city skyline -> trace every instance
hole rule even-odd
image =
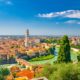
[[[68,1],[60,0],[62,1],[55,0],[57,1],[53,0],[52,1],[48,0],[34,0],[36,1],[30,0],[25,0],[21,1],[17,0],[0,0],[0,35],[22,35],[24,34],[26,29],[29,29],[30,30],[30,34],[33,35],[66,35],[64,34],[71,35],[80,35],[80,2],[79,0],[75,1],[71,0],[69,1],[67,0]]]

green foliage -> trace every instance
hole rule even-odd
[[[13,75],[14,79],[16,76],[16,72],[14,72]]]
[[[54,54],[55,48],[55,46],[52,46],[52,47],[48,49],[48,54]]]
[[[36,58],[32,58],[31,60],[28,61],[39,61],[46,60],[50,59],[54,57],[51,53],[50,55],[37,57]]]
[[[80,63],[80,51],[76,54],[78,54],[77,59]]]
[[[60,64],[46,65],[45,64],[44,69],[42,73],[36,74],[36,77],[39,77],[44,76],[48,78],[50,80],[80,80],[80,63],[76,64],[68,63],[67,64],[64,63]]]
[[[5,76],[0,75],[0,80],[5,80],[4,77]]]
[[[0,80],[6,80],[6,75],[7,77],[10,73],[9,69],[7,68],[0,68]]]
[[[48,38],[50,39],[44,39],[43,42],[48,43],[57,43],[57,39],[53,38]]]
[[[58,58],[58,62],[70,62],[71,60],[70,50],[70,46],[68,36],[64,35],[66,36],[63,36],[62,40],[61,38],[60,50],[59,48]]]
[[[76,66],[74,64],[74,66],[71,64],[67,65],[63,65],[64,67],[64,68],[60,66],[60,68],[50,76],[50,80],[79,80],[78,77],[78,70]],[[57,75],[56,76],[56,74],[57,74]],[[80,76],[80,75],[79,74],[79,76]]]
[[[3,60],[0,58],[0,64],[1,64]]]
[[[75,48],[80,49],[80,45],[71,45],[71,47]]]
[[[0,68],[0,74],[4,76],[6,76],[10,74],[10,71],[6,68]]]
[[[60,45],[61,41],[59,40],[58,39],[57,44]]]

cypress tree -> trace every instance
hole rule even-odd
[[[70,49],[70,45],[69,41],[68,36],[67,37],[66,35],[62,37],[60,47],[58,55],[58,62],[70,62],[71,60]]]

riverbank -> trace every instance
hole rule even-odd
[[[48,63],[53,64],[53,62],[57,60],[59,48],[58,46],[55,51],[56,56],[55,54],[53,58],[46,59],[48,60],[43,60],[31,61],[29,62],[33,65],[45,64]],[[71,51],[71,57],[72,61],[77,61],[77,57],[78,53],[77,51],[79,50],[75,49],[72,48]],[[7,64],[7,66],[8,66],[8,65]]]
[[[56,54],[52,59],[40,61],[34,61],[30,62],[31,64],[36,65],[40,64],[44,64],[48,63],[53,64],[53,61],[54,63],[57,59],[58,55],[57,56],[59,49],[60,48],[56,48],[56,51],[55,49]],[[77,61],[77,52],[72,50],[71,51],[71,60],[73,61]]]
[[[54,58],[54,55],[50,54],[50,55],[37,57],[30,60],[28,61],[30,62],[37,61],[41,61],[48,60]]]

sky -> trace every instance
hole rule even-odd
[[[0,35],[21,35],[25,34],[26,29],[29,29],[30,30],[30,34],[33,35],[66,35],[64,34],[71,35],[80,35],[80,0],[0,0]]]

